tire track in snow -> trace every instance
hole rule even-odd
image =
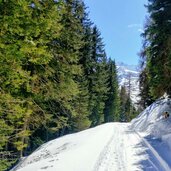
[[[94,167],[94,170],[92,171],[114,171],[113,169],[115,166],[115,169],[121,171],[125,170],[125,163],[124,165],[125,154],[120,152],[123,151],[123,138],[120,129],[115,129],[114,127],[114,131],[113,135],[110,139],[107,144],[104,148],[100,154],[98,159]],[[118,142],[121,142],[116,144],[116,139],[118,139]]]
[[[99,168],[104,161],[107,153],[108,153],[109,147],[111,144],[113,140],[113,136],[112,136],[105,147],[104,148],[100,154],[94,167],[93,171],[99,171]]]
[[[108,142],[101,152],[95,164],[93,171],[130,171],[130,169],[138,171],[138,170],[142,170],[165,171],[171,171],[171,170],[167,164],[158,154],[150,144],[142,137],[136,132],[128,127],[127,126],[116,124],[118,125],[115,125],[113,129],[114,129],[113,135]],[[147,154],[145,155],[150,157],[145,158],[139,159],[139,152]],[[136,168],[136,162],[141,163],[142,161],[142,168],[137,166]],[[150,156],[151,156],[155,160],[151,160]],[[131,165],[135,165],[134,169]],[[147,163],[143,163],[144,161],[149,162]],[[139,145],[141,144],[142,146]],[[149,152],[146,151],[148,150]],[[129,158],[132,157],[134,158]],[[132,159],[131,161],[129,160]]]

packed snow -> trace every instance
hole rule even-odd
[[[130,123],[108,123],[77,133],[64,136],[48,142],[39,147],[38,149],[29,156],[21,161],[12,171],[88,171],[170,171],[171,169],[171,116],[164,118],[162,113],[166,111],[171,114],[171,99],[159,99],[149,107]]]

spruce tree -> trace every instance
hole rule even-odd
[[[38,128],[42,120],[46,118],[46,114],[35,101],[38,96],[41,98],[46,94],[47,96],[47,78],[49,74],[48,65],[54,56],[49,48],[49,44],[53,39],[58,37],[61,26],[59,23],[60,15],[58,9],[60,4],[52,1],[42,1],[38,2],[28,1],[0,1],[0,8],[1,33],[0,38],[0,63],[2,67],[0,69],[0,80],[1,86],[0,91],[1,95],[0,100],[0,104],[1,108],[0,113],[0,121],[8,131],[3,131],[4,128],[0,128],[1,137],[4,137],[1,146],[0,144],[2,152],[9,151],[13,151],[20,152],[20,156],[23,156],[23,151],[29,144],[29,138],[35,129]]]
[[[104,122],[104,115],[103,111],[105,106],[105,102],[108,89],[107,86],[107,80],[108,76],[106,68],[107,58],[104,49],[104,45],[100,36],[100,32],[98,30],[96,26],[94,26],[92,30],[92,52],[90,60],[89,71],[89,77],[88,75],[89,83],[89,90],[90,94],[89,107],[91,111],[90,118],[91,122],[92,122],[91,126],[94,126]]]
[[[149,79],[148,78],[147,69],[143,69],[145,70],[142,70],[139,76],[139,80],[140,84],[139,86],[140,90],[140,98],[141,96],[140,102],[140,106],[142,109],[142,110],[144,109],[153,103],[154,101],[152,98],[152,96],[150,94]]]
[[[150,95],[155,99],[161,96],[165,93],[169,94],[170,96],[171,90],[171,83],[170,85],[171,79],[170,81],[171,75],[171,55],[170,57],[171,51],[171,42],[170,44],[171,36],[171,22],[170,24],[171,16],[171,2],[168,0],[149,0],[149,5],[148,3],[147,7],[149,14],[149,18],[145,27],[145,31],[143,35],[144,39],[144,55],[146,59],[146,69],[148,77]]]
[[[125,86],[121,86],[120,95],[120,110],[119,121],[124,122],[128,122],[132,120],[134,118],[139,114],[139,110],[137,106],[136,108],[134,103],[133,105],[131,98],[130,97],[129,89],[128,91]]]
[[[119,121],[124,122],[127,120],[126,115],[126,102],[128,97],[125,86],[121,86],[120,95],[120,114]]]
[[[73,101],[79,96],[80,92],[80,87],[79,83],[77,79],[81,74],[81,67],[78,62],[79,62],[79,51],[83,44],[82,37],[82,31],[81,18],[80,18],[82,11],[80,11],[81,5],[78,0],[69,0],[64,3],[60,22],[61,26],[62,24],[61,33],[58,38],[54,39],[50,44],[50,48],[52,49],[53,58],[49,63],[51,74],[48,78],[50,79],[49,83],[50,89],[48,89],[48,96],[45,97],[44,105],[41,107],[46,109],[44,110],[51,113],[49,117],[47,133],[42,137],[48,137],[48,139],[51,139],[57,136],[55,135],[61,136],[67,133],[72,132],[71,128],[73,124],[73,120],[78,114],[74,106]]]
[[[104,121],[107,122],[115,121],[119,121],[119,105],[120,107],[119,100],[119,89],[117,76],[117,72],[115,62],[110,59],[109,60],[107,67],[108,65],[108,88],[107,99],[105,103],[104,116]]]
[[[90,111],[88,107],[89,103],[89,99],[88,84],[87,80],[84,78],[86,78],[83,74],[82,76],[78,78],[79,89],[79,93],[75,99],[74,98],[73,104],[74,110],[76,114],[75,115],[72,119],[71,121],[72,131],[80,131],[90,127],[91,121],[90,123],[89,117]]]

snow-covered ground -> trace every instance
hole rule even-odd
[[[29,156],[19,163],[17,167],[12,170],[23,171],[94,171],[164,171],[171,171],[171,116],[166,119],[162,117],[163,112],[167,111],[171,113],[171,99],[163,99],[155,102],[130,123],[109,123],[77,133],[69,135],[50,141],[43,145]]]
[[[131,122],[131,129],[135,130],[144,140],[144,141],[148,142],[149,147],[151,147],[153,152],[158,154],[155,155],[160,159],[161,164],[162,162],[164,168],[165,166],[165,170],[171,170],[171,103],[171,99],[165,98],[161,98],[155,102],[145,110],[136,118]],[[170,115],[168,118],[164,118],[163,113],[167,111]]]

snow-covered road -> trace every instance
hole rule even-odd
[[[137,171],[141,170],[146,171],[168,171],[169,167],[165,162],[161,160],[158,156],[156,158],[155,150],[150,148],[143,138],[133,130],[131,128],[129,123],[109,123],[90,129],[74,134],[68,135],[54,140],[47,143],[43,145],[31,155],[22,162],[15,168],[19,171],[84,171]]]
[[[110,140],[109,142],[101,153],[101,154],[98,159],[95,166],[94,171],[136,171],[140,170],[153,171],[161,171],[168,170],[169,167],[165,167],[165,163],[162,159],[157,156],[158,153],[154,153],[154,148],[152,152],[151,147],[149,143],[147,141],[134,131],[130,129],[129,124],[125,124],[117,123],[118,124],[113,124],[113,135]]]

